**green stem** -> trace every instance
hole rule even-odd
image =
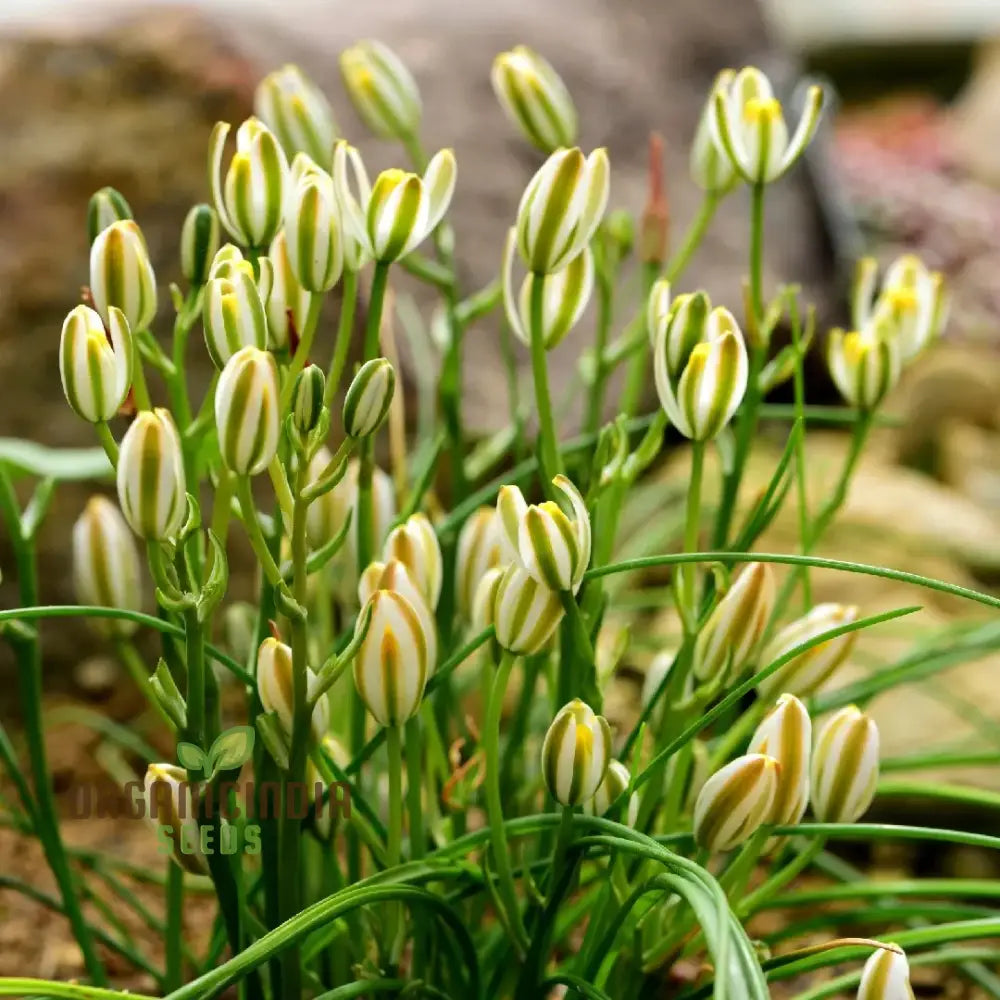
[[[721,200],[721,195],[717,192],[706,192],[697,214],[688,227],[680,246],[667,263],[664,269],[664,277],[673,284],[686,268],[702,241],[710,223]]]
[[[600,428],[604,409],[604,396],[609,372],[604,357],[612,324],[614,320],[614,281],[617,270],[618,256],[612,251],[612,260],[606,259],[605,254],[601,252],[597,268],[598,313],[595,334],[593,383],[590,390],[585,428],[588,433],[596,434]]]
[[[113,468],[117,467],[119,451],[118,445],[113,435],[107,422],[102,421],[94,425],[100,442]]]
[[[196,287],[190,290],[181,309],[176,316],[173,333],[172,354],[173,371],[167,382],[168,391],[175,420],[179,429],[182,433],[190,423],[192,418],[186,379],[186,348],[189,336],[198,315],[193,307],[200,290]]]
[[[242,514],[243,523],[249,540],[266,578],[272,586],[277,586],[281,580],[280,571],[269,549],[260,527],[254,502],[249,476],[236,476],[236,491]]]
[[[694,441],[691,446],[691,465],[687,499],[684,538],[684,552],[697,552],[701,517],[701,489],[702,485],[705,447],[704,442]],[[697,566],[688,564],[679,567],[677,573],[677,599],[678,609],[687,634],[693,635],[697,628],[698,610],[698,598],[697,587],[698,571]]]
[[[345,270],[342,280],[341,307],[333,355],[327,375],[324,397],[324,404],[329,408],[335,399],[346,362],[351,343],[357,298],[358,277],[356,272]]]
[[[187,723],[185,738],[199,748],[204,748],[205,740],[205,686],[206,686],[203,625],[199,622],[197,608],[192,608],[185,612],[187,687],[186,695],[187,707]]]
[[[379,338],[390,263],[378,261],[375,265],[369,299],[364,341],[364,349],[363,360],[366,362],[379,356],[380,350]]]
[[[490,696],[483,734],[486,772],[486,800],[492,850],[497,870],[499,895],[506,911],[505,924],[514,938],[514,945],[522,953],[526,950],[528,939],[522,920],[503,819],[503,811],[500,790],[500,755],[499,751],[500,719],[504,697],[515,660],[514,654],[505,650],[502,654]]]
[[[311,352],[318,326],[324,298],[322,293],[311,293],[308,310],[298,344],[288,370],[285,383],[281,393],[280,412],[283,414],[288,412],[295,380],[298,374],[302,371]]]
[[[167,868],[165,949],[166,968],[164,985],[165,991],[170,992],[179,988],[183,978],[183,902],[184,894],[183,871],[178,864],[169,863]]]
[[[767,185],[754,183],[751,187],[750,271],[750,286],[753,315],[752,319],[758,334],[764,315],[763,270],[764,209],[764,196]]]
[[[741,900],[735,908],[736,913],[741,919],[745,919],[762,906],[786,885],[809,866],[821,853],[825,844],[825,838],[817,837],[812,840],[808,847],[802,850],[786,865],[778,870],[756,889]]]
[[[627,417],[633,417],[642,400],[644,388],[647,384],[650,365],[646,338],[640,336],[638,343],[631,356],[626,374],[625,383],[619,403],[619,411]],[[658,275],[658,265],[654,262],[644,262],[643,267],[642,292],[642,307],[638,320],[641,329],[645,327],[645,304]]]
[[[420,716],[416,715],[406,723],[406,745],[405,752],[407,775],[407,798],[409,817],[410,841],[410,854],[413,859],[422,858],[426,851],[426,832],[424,828],[422,801],[423,779],[423,759],[422,728]]]
[[[163,722],[172,728],[172,722],[155,695],[150,683],[149,672],[143,659],[135,645],[130,639],[119,637],[115,643],[117,652],[128,673],[147,701]]]
[[[801,327],[796,296],[789,297],[792,342],[795,355],[795,363],[793,375],[794,404],[796,421],[801,429],[796,441],[795,452],[795,459],[797,486],[797,500],[801,554],[808,554],[809,518],[806,471],[805,432],[805,391],[804,352],[801,345]],[[802,574],[804,611],[812,606],[810,578],[807,567]]]
[[[134,354],[132,377],[132,384],[133,396],[137,410],[147,410],[151,409],[150,397],[144,373],[142,357],[137,343]],[[135,334],[137,340],[139,334]]]
[[[547,491],[549,480],[562,471],[548,381],[546,351],[543,339],[543,317],[545,276],[535,275],[532,282],[530,306],[530,320],[531,358],[539,426],[539,457],[546,481],[545,486]]]
[[[389,819],[386,862],[390,870],[398,866],[401,858],[403,797],[402,786],[402,759],[401,728],[397,726],[388,726],[387,733]],[[386,936],[391,966],[397,964],[403,941],[403,919],[402,909],[396,904],[390,904],[390,916],[387,920]]]

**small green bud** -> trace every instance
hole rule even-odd
[[[323,410],[326,380],[323,371],[316,365],[312,364],[304,368],[296,378],[292,395],[292,418],[295,429],[303,439],[318,425]]]
[[[229,270],[230,277],[211,277],[206,285],[202,307],[203,324],[207,350],[216,369],[222,370],[231,357],[243,347],[252,346],[262,349],[266,346],[267,326],[263,303],[257,286],[248,267],[235,266]]]
[[[321,164],[329,162],[337,135],[337,128],[331,105],[323,93],[298,66],[289,64],[269,74],[261,81],[256,90],[254,104],[255,113],[277,136],[289,158],[300,152],[305,153]]]
[[[631,212],[625,209],[618,209],[609,213],[605,220],[605,230],[608,239],[614,247],[620,259],[626,258],[633,248],[635,240],[635,221]]]
[[[395,373],[391,364],[384,358],[376,358],[365,363],[354,377],[346,393],[343,409],[343,420],[345,432],[351,438],[365,438],[375,433],[387,417],[395,389]]]
[[[570,94],[564,83],[550,63],[535,51],[520,44],[510,51],[499,54],[494,60],[491,77],[494,91],[508,117],[522,132],[529,141],[546,154],[575,144],[577,129],[577,114]]]
[[[91,197],[88,205],[87,218],[88,240],[91,245],[102,231],[117,221],[130,220],[134,218],[131,208],[126,200],[115,188],[108,186],[100,189]]]
[[[376,721],[382,726],[401,726],[416,714],[419,708],[430,671],[427,639],[419,616],[407,599],[395,591],[382,589],[374,591],[369,601],[371,612],[368,630],[358,649],[353,668],[355,684],[359,695]]]
[[[261,702],[266,712],[275,712],[286,735],[290,736],[292,732],[294,709],[292,652],[289,646],[269,636],[260,645],[257,658],[257,687]],[[330,710],[328,698],[323,694],[318,700],[312,712],[311,727],[314,739],[318,742],[324,738],[330,723]],[[310,669],[307,676],[307,696],[311,696],[316,686],[316,674]]]
[[[546,734],[542,750],[542,772],[549,791],[559,804],[568,807],[579,805],[594,797],[605,778],[611,758],[611,734],[609,724],[605,718],[596,714],[588,705],[579,699],[573,699],[558,712]]]
[[[90,289],[96,310],[107,326],[112,306],[120,309],[128,322],[130,329],[137,333],[149,328],[157,309],[157,295],[155,278],[142,232],[134,221],[126,220],[113,223],[100,232],[92,244],[90,259]]]
[[[579,147],[555,151],[536,173],[526,188],[519,205],[516,228],[517,246],[528,269],[537,275],[559,272],[588,246],[602,219],[607,202],[609,186],[609,165],[606,150],[598,149],[585,158]]]
[[[196,286],[203,285],[207,280],[220,244],[220,227],[217,213],[209,204],[197,204],[189,210],[182,227],[180,252],[182,273],[187,281]]]
[[[170,413],[161,407],[148,411],[141,411],[126,432],[121,442],[117,470],[117,491],[123,514],[134,532],[144,539],[165,540],[175,535],[183,525],[188,509],[183,455],[179,435]]]
[[[279,442],[279,395],[277,366],[273,354],[253,346],[241,348],[228,360],[219,377],[215,400],[215,415],[221,455],[227,467],[239,475],[255,475],[265,470],[275,456]]]
[[[131,383],[134,360],[134,346],[128,323],[123,313],[114,306],[110,307],[107,334],[99,314],[87,306],[79,305],[70,312],[63,324],[60,343],[60,372],[64,393],[71,408],[82,418],[92,423],[110,420],[117,412],[128,393]]]
[[[340,67],[343,81],[349,97],[359,116],[374,133],[382,138],[404,140],[415,137],[419,133],[421,116],[421,100],[417,84],[409,71],[396,54],[384,44],[375,40],[363,40],[346,49],[340,56]]]
[[[694,836],[697,845],[713,852],[728,851],[744,842],[769,819],[777,787],[780,766],[774,758],[761,754],[750,754],[736,758],[710,777],[699,792],[694,809]]]
[[[837,711],[817,732],[813,753],[811,775],[813,812],[820,822],[854,823],[867,811],[875,795],[879,774],[879,731],[874,721],[853,705]]]

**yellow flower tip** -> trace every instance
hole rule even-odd
[[[701,342],[694,347],[689,357],[689,363],[692,362],[702,364],[706,362],[709,356],[711,349],[711,345],[706,342]]]
[[[870,349],[871,345],[871,340],[858,331],[853,331],[845,335],[843,346],[845,357],[849,364],[855,364],[859,363]]]
[[[593,746],[593,733],[591,729],[585,726],[578,726],[576,730],[576,743],[578,751],[587,754],[591,753]]]
[[[900,287],[888,289],[887,294],[890,305],[896,312],[907,312],[915,310],[918,304],[917,296],[914,290],[910,288]]]
[[[750,123],[757,123],[765,120],[772,121],[778,118],[781,113],[781,106],[779,101],[775,98],[762,99],[758,98],[750,98],[744,105],[743,111],[745,120]]]

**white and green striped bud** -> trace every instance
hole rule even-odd
[[[838,328],[830,332],[827,345],[827,363],[832,380],[847,403],[864,412],[874,410],[898,382],[901,372],[901,360],[898,343],[891,334],[879,332],[879,320],[859,331],[844,332]]]
[[[107,186],[97,191],[91,198],[88,205],[87,218],[88,241],[91,245],[102,231],[115,222],[133,219],[133,213],[130,206],[124,197],[113,187]]]
[[[286,235],[283,230],[276,236],[269,249],[268,258],[271,262],[271,283],[265,304],[268,332],[268,348],[277,351],[289,350],[294,333],[296,340],[303,330],[314,295],[300,284],[291,263],[288,252]]]
[[[371,612],[368,630],[358,649],[353,666],[355,685],[361,698],[376,721],[382,726],[401,726],[417,713],[429,674],[427,639],[418,614],[411,603],[399,593],[389,590],[378,590],[371,597],[368,606]]]
[[[590,519],[584,500],[574,485],[562,474],[552,480],[554,486],[567,497],[572,510],[572,518],[553,500],[528,506],[517,486],[503,486],[499,492],[496,508],[499,520],[504,560],[517,562],[536,581],[554,591],[578,591],[590,561],[592,541]]]
[[[772,805],[769,822],[778,825],[794,825],[800,821],[808,805],[810,786],[810,764],[812,745],[812,727],[809,713],[801,701],[792,695],[783,694],[755,731],[748,749],[749,753],[766,755],[777,760],[780,766],[776,791]]]
[[[396,377],[392,365],[384,358],[375,358],[365,363],[356,374],[346,392],[343,409],[343,424],[346,435],[354,439],[365,438],[375,433],[386,419],[393,399]]]
[[[180,256],[182,273],[186,280],[196,287],[205,284],[220,247],[220,226],[217,212],[209,204],[197,204],[190,209],[183,224],[181,235]]]
[[[117,507],[105,496],[93,496],[73,527],[72,539],[74,591],[78,602],[83,605],[91,605],[138,612],[142,610],[142,593],[140,560],[131,532]],[[91,619],[100,633],[118,636],[132,635],[138,626],[135,622],[123,619]]]
[[[150,411],[141,411],[126,432],[121,442],[117,467],[117,489],[120,505],[126,520],[137,535],[148,540],[164,540],[174,536],[182,526],[187,513],[186,483],[181,442],[173,419],[166,409],[156,408]]]
[[[866,961],[857,993],[857,1000],[914,1000],[914,993],[910,982],[909,967],[905,953],[895,945],[875,951]]]
[[[371,131],[381,138],[403,140],[415,138],[419,131],[422,111],[420,94],[415,80],[405,65],[393,51],[377,40],[363,40],[343,51],[339,61],[343,81],[349,97],[359,116]]]
[[[292,393],[291,407],[293,427],[303,439],[317,427],[323,412],[326,381],[323,371],[315,363],[305,367],[296,378]]]
[[[230,269],[230,277],[210,278],[205,289],[202,314],[206,346],[214,366],[221,371],[233,355],[245,347],[251,346],[263,350],[267,341],[267,323],[263,304],[257,285],[248,269],[238,266]]]
[[[494,60],[491,76],[493,89],[508,118],[534,146],[547,154],[575,144],[577,132],[577,113],[571,96],[563,81],[549,62],[538,53],[524,45],[518,45],[511,50],[499,54]]]
[[[457,605],[460,616],[467,622],[471,620],[473,606],[478,586],[488,571],[500,565],[500,540],[499,529],[495,507],[484,506],[477,509],[464,523],[458,537],[455,568]]]
[[[207,874],[208,866],[200,846],[200,834],[197,813],[196,788],[188,781],[186,771],[178,766],[166,763],[153,763],[148,766],[144,782],[144,807],[146,816],[155,826],[164,830],[172,845],[172,857],[181,868],[192,874]]]
[[[343,227],[331,177],[304,154],[299,152],[293,162],[285,210],[284,233],[289,262],[298,282],[304,289],[316,293],[326,292],[336,284],[343,272]]]
[[[230,357],[220,375],[215,396],[215,415],[221,455],[227,467],[238,475],[255,475],[265,470],[275,456],[279,442],[280,426],[278,377],[276,362],[272,353],[248,345]]]
[[[382,552],[384,561],[398,560],[405,565],[420,589],[432,610],[436,609],[440,596],[443,578],[443,559],[439,542],[433,526],[425,514],[419,512],[412,515],[391,531],[386,539]]]
[[[156,313],[157,297],[155,278],[142,232],[133,220],[125,220],[113,223],[100,232],[92,244],[90,258],[90,290],[95,308],[107,326],[110,322],[110,311],[112,307],[120,309],[132,330],[138,332],[148,329]]]
[[[868,809],[874,797],[879,777],[879,733],[875,722],[855,706],[848,706],[837,712],[821,726],[817,734],[812,759],[811,777],[813,813],[820,822],[851,823],[859,819]]]
[[[259,249],[268,246],[281,228],[288,173],[287,159],[276,137],[258,118],[250,117],[240,126],[236,135],[236,152],[232,158],[223,181],[221,174],[224,143],[231,127],[228,123],[217,122],[210,137],[208,167],[214,205],[223,226],[239,244]]]
[[[594,270],[593,257],[589,248],[585,248],[560,270],[554,273],[528,273],[515,295],[513,269],[515,255],[516,231],[511,228],[505,246],[503,264],[503,296],[506,315],[511,328],[520,341],[530,347],[536,319],[531,309],[536,287],[541,286],[541,312],[537,318],[540,323],[540,336],[546,350],[552,350],[579,321],[590,299],[594,285]]]
[[[428,676],[432,675],[437,665],[438,644],[437,639],[437,627],[432,609],[412,573],[402,561],[393,559],[387,562],[373,562],[362,572],[358,588],[358,600],[363,607],[378,590],[388,590],[398,594],[409,602],[420,621],[427,647],[427,662]]]
[[[493,588],[492,622],[496,630],[496,640],[501,647],[516,655],[532,655],[542,650],[552,637],[564,614],[562,603],[558,594],[531,577],[526,570],[515,564],[510,564]],[[477,610],[486,596],[483,590],[486,580],[477,591],[475,603]]]
[[[248,270],[252,276],[253,270],[251,262],[245,259],[243,253],[235,244],[228,242],[218,248],[212,258],[208,273],[208,279],[219,278],[232,278],[238,270]]]
[[[704,313],[704,307],[709,305],[707,296],[687,298],[678,297],[671,308],[674,321],[658,325],[653,346],[655,381],[661,404],[669,419],[684,436],[697,441],[712,440],[726,427],[742,400],[748,386],[749,362],[743,336],[733,315],[726,308],[718,307]]]
[[[64,394],[70,406],[78,416],[92,423],[107,421],[114,417],[129,392],[135,360],[133,342],[128,323],[123,313],[115,307],[110,307],[107,332],[100,316],[91,308],[80,305],[71,310],[63,324],[60,345],[60,372]]]
[[[362,159],[358,150],[345,141],[340,141],[335,145],[332,170],[335,192],[343,224],[342,236],[344,265],[346,271],[356,273],[368,263],[372,255],[365,222],[365,214],[371,199],[371,185]]]
[[[743,843],[769,820],[778,783],[780,766],[774,758],[761,754],[749,754],[735,759],[710,776],[701,789],[695,802],[693,824],[695,840],[698,846],[713,852],[729,851]]]
[[[276,135],[289,158],[302,151],[321,164],[329,161],[337,135],[337,127],[331,105],[323,93],[297,65],[288,64],[266,76],[255,89],[254,112]]]
[[[632,778],[626,766],[617,760],[611,760],[604,778],[593,797],[582,803],[582,810],[588,816],[604,816],[621,795],[628,789]],[[638,818],[639,802],[638,794],[634,793],[629,797],[625,817],[625,821],[628,826],[634,826]]]
[[[690,153],[690,174],[696,185],[708,194],[718,195],[728,190],[737,179],[737,171],[725,150],[720,144],[712,126],[716,91],[726,92],[735,77],[733,70],[723,70],[717,77],[698,122]]]
[[[758,692],[762,698],[769,699],[781,692],[807,697],[817,691],[850,654],[856,639],[856,632],[850,632],[817,644],[792,659],[759,685]],[[781,629],[766,645],[758,659],[758,669],[763,670],[796,647],[829,630],[854,622],[858,615],[858,607],[825,602],[813,608],[805,615]]]
[[[527,268],[535,274],[550,274],[561,270],[588,246],[603,217],[609,193],[609,164],[606,151],[599,148],[586,157],[578,147],[556,151],[550,156],[528,184],[519,204],[516,228],[518,248]]]
[[[896,347],[901,363],[905,364],[920,354],[942,331],[947,318],[949,298],[944,277],[940,272],[931,272],[915,254],[905,254],[894,260],[886,272],[880,293],[875,298],[877,263],[872,257],[859,260],[852,292],[852,321],[856,329],[863,330],[872,325],[879,336],[890,341]]]
[[[291,648],[273,637],[268,637],[261,644],[258,651],[256,675],[258,695],[266,712],[275,712],[284,731],[290,737],[292,733],[294,713],[293,661]],[[324,694],[317,701],[311,716],[311,730],[313,738],[318,742],[324,739],[330,724],[330,711],[328,697]],[[312,698],[316,688],[316,674],[309,668],[307,675],[307,698]]]
[[[734,75],[723,74],[717,80],[710,99],[709,122],[712,135],[718,148],[724,151],[736,172],[749,184],[766,184],[779,179],[801,156],[816,130],[823,103],[823,90],[818,86],[808,87],[805,108],[794,133],[790,138],[781,103],[775,98],[770,80],[756,67],[745,67]]]
[[[496,566],[485,571],[483,575],[475,581],[476,585],[473,594],[469,619],[473,632],[479,632],[493,625],[496,608],[496,596],[501,581],[506,573],[502,567]]]
[[[693,656],[693,674],[697,680],[703,682],[716,681],[720,683],[736,675],[749,663],[757,649],[774,607],[775,591],[773,572],[768,564],[752,563],[743,568],[732,585],[713,610],[698,635]]]
[[[579,699],[575,699],[563,707],[556,715],[546,734],[542,749],[542,770],[546,785],[555,800],[562,806],[575,807],[594,797],[606,776],[611,758],[611,731],[607,720],[593,711],[588,705]]]
[[[392,262],[410,253],[437,227],[450,204],[456,177],[456,162],[451,149],[441,150],[431,159],[422,177],[399,169],[389,169],[379,174],[373,186],[369,187],[367,177],[346,143],[340,141],[335,151],[333,173],[336,196],[341,208],[345,228],[357,244],[357,250],[347,251],[349,257],[373,257],[380,262]]]

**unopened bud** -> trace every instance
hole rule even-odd
[[[182,274],[192,285],[199,286],[207,281],[211,267],[220,245],[220,228],[218,216],[214,209],[208,204],[198,204],[191,208],[186,217],[182,228],[180,253]]]
[[[546,784],[553,797],[563,806],[572,807],[585,802],[593,797],[604,780],[611,760],[611,734],[607,719],[596,714],[585,702],[575,698],[558,712],[546,734],[542,750],[542,769]]]
[[[431,523],[425,514],[419,512],[412,515],[402,524],[393,529],[386,539],[382,552],[384,561],[398,560],[404,564],[419,587],[431,609],[436,609],[440,596],[443,578],[443,559],[437,535]]]
[[[272,282],[266,302],[266,310],[269,340],[268,345],[272,350],[281,351],[287,350],[291,345],[293,331],[297,337],[301,335],[312,303],[313,294],[301,286],[291,265],[287,247],[286,235],[282,230],[275,238],[270,247],[268,255],[272,269]]]
[[[495,507],[480,507],[465,521],[458,538],[456,560],[456,586],[458,610],[463,619],[470,621],[476,591],[486,572],[500,565],[500,539]]]
[[[110,322],[110,311],[112,307],[120,309],[128,322],[130,329],[137,333],[149,328],[157,309],[157,296],[155,278],[142,232],[134,221],[126,220],[113,223],[100,232],[92,244],[90,259],[90,289],[95,308],[107,326]]]
[[[213,364],[221,371],[233,355],[243,348],[250,346],[263,350],[267,340],[267,323],[259,291],[251,273],[245,268],[233,268],[229,277],[212,277],[205,287],[202,315],[206,345]]]
[[[259,646],[257,661],[257,688],[261,703],[267,712],[275,712],[286,735],[292,736],[294,713],[294,689],[292,651],[289,646],[269,636]],[[315,741],[321,741],[329,728],[330,714],[328,698],[324,694],[317,702],[311,715],[311,730]],[[311,670],[307,671],[307,697],[311,696],[316,686],[316,674]]]
[[[791,695],[784,694],[778,699],[777,703],[757,728],[750,742],[749,752],[771,756],[781,765],[769,822],[774,824],[793,825],[800,821],[808,805],[812,740],[812,727],[808,712],[800,700]]]
[[[332,178],[302,153],[298,153],[292,165],[289,192],[287,199],[284,222],[289,262],[300,286],[314,293],[326,292],[338,282],[343,269],[342,221],[335,197]]]
[[[569,91],[550,63],[535,51],[522,44],[510,51],[499,54],[494,60],[491,78],[494,91],[508,117],[522,132],[529,141],[546,154],[574,144],[577,130],[577,114]]]
[[[428,676],[432,675],[437,665],[437,627],[432,609],[428,603],[425,595],[416,582],[413,574],[404,563],[396,558],[385,563],[373,562],[362,572],[358,588],[358,599],[361,606],[365,605],[378,589],[393,591],[408,601],[420,621],[427,647],[427,662]]]
[[[296,378],[292,394],[292,421],[297,432],[304,438],[318,425],[323,410],[326,381],[323,371],[316,365],[312,364],[304,368]]]
[[[604,816],[621,795],[628,789],[632,777],[625,765],[616,760],[611,760],[604,778],[592,798],[583,802],[582,807],[584,814],[594,816]],[[633,793],[628,802],[626,813],[626,824],[633,827],[638,817],[639,800],[637,793]]]
[[[250,346],[241,349],[228,360],[219,378],[215,400],[215,415],[221,455],[227,467],[239,475],[255,475],[265,470],[276,454],[279,441],[279,396],[277,367],[272,353]]]
[[[144,783],[145,812],[148,819],[157,827],[162,830],[172,845],[172,857],[181,868],[193,874],[206,874],[207,863],[201,851],[196,799],[184,769],[167,763],[155,763],[148,766]]]
[[[496,630],[496,640],[502,648],[519,655],[532,655],[545,647],[562,619],[564,611],[558,594],[532,577],[526,570],[515,564],[510,564],[496,584],[492,620]],[[479,592],[475,601],[479,604]]]
[[[129,220],[134,218],[131,208],[126,200],[115,188],[108,186],[100,189],[91,198],[88,205],[87,219],[88,239],[91,245],[102,231],[117,221]]]
[[[696,844],[713,852],[728,851],[744,842],[769,820],[778,781],[780,766],[774,758],[760,754],[749,754],[735,759],[709,777],[699,793],[694,807],[694,833]]]
[[[403,140],[411,139],[419,133],[421,116],[421,98],[414,78],[398,56],[384,44],[375,40],[363,40],[348,48],[341,54],[340,65],[343,81],[349,97],[357,112],[367,126],[377,135],[383,138]]]
[[[259,84],[255,92],[254,107],[255,113],[276,135],[289,158],[302,151],[321,164],[329,162],[337,135],[337,128],[331,105],[323,93],[299,67],[289,64],[267,75]]]
[[[60,345],[60,372],[64,393],[68,403],[77,415],[92,423],[110,420],[117,413],[131,386],[133,365],[135,361],[132,336],[125,315],[115,307],[110,307],[107,332],[100,316],[91,308],[80,304],[70,312],[63,324]]]
[[[914,993],[910,982],[908,961],[902,950],[892,950],[885,948],[876,951],[866,960],[857,994],[857,1000],[914,1000]]]
[[[396,376],[392,365],[384,358],[375,358],[365,363],[358,371],[346,392],[343,410],[343,421],[345,432],[351,438],[365,438],[376,432],[387,417],[394,393]]]
[[[866,812],[874,797],[879,775],[879,731],[874,721],[854,706],[848,706],[834,714],[817,732],[812,762],[812,805],[815,816],[820,822],[853,823]]]

